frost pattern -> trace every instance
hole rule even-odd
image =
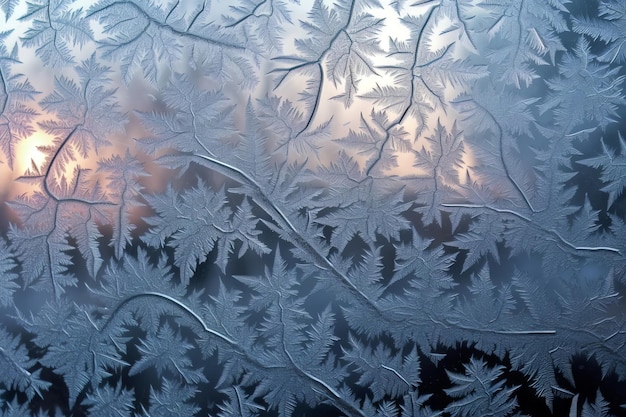
[[[618,0],[470,0],[408,1],[349,0],[302,2],[276,0],[215,2],[119,0],[89,2],[0,0],[0,77],[0,167],[3,173],[0,249],[0,415],[5,416],[293,416],[334,415],[357,416],[603,416],[624,415],[626,364],[626,239],[626,134],[625,113],[626,8]]]

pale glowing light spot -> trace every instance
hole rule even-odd
[[[462,163],[458,170],[460,184],[464,185],[468,185],[468,172],[469,174],[469,179],[473,182],[478,182],[475,174],[473,171],[473,167],[475,167],[477,162],[475,157],[469,148],[470,147],[465,147],[465,151],[463,157]]]
[[[436,54],[442,52],[447,47],[455,42],[458,38],[458,27],[456,23],[448,17],[446,16],[438,20],[434,26],[429,30],[435,35],[429,37],[425,43],[430,53]]]
[[[53,137],[43,132],[38,131],[17,144],[16,149],[16,156],[14,168],[14,172],[17,176],[26,175],[35,175],[40,174],[46,161],[46,154],[38,148],[42,146],[52,145],[53,141]]]
[[[425,171],[419,169],[414,166],[415,162],[415,158],[413,154],[409,153],[401,153],[399,152],[395,154],[396,158],[397,167],[393,169],[389,170],[389,175],[397,175],[401,177],[423,175],[425,175]]]

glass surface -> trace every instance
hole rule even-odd
[[[0,0],[0,416],[151,416],[626,416],[626,135],[625,113],[626,3],[620,0],[261,1],[131,0]]]

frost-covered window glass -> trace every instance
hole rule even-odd
[[[425,417],[524,416],[626,416],[626,1],[611,0],[0,0],[0,416],[40,417],[273,416]]]

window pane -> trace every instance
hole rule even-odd
[[[626,134],[625,115],[626,4],[613,0],[332,1],[232,0],[223,2],[122,0],[80,1],[0,0],[0,370],[1,416],[431,416],[553,416],[624,415],[626,366],[626,259]]]

